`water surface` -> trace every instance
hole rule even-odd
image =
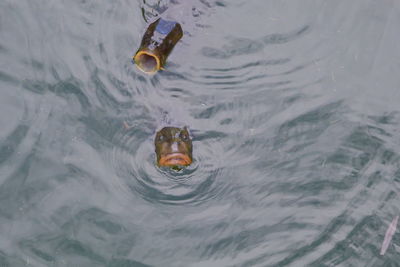
[[[318,1],[187,1],[182,5],[167,1],[110,1],[102,3],[94,0],[20,1],[3,0],[0,5],[0,209],[0,266],[396,266],[400,261],[398,232],[384,256],[378,255],[386,229],[394,217],[399,215],[400,162],[399,51],[400,3],[392,0]],[[170,15],[179,14],[186,34],[171,55],[166,71],[148,77],[136,69],[131,60],[148,21],[166,10]],[[153,143],[154,133],[165,125],[188,126],[193,136],[194,164],[187,169],[177,172],[156,167]]]

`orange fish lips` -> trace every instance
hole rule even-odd
[[[161,156],[158,163],[160,167],[161,166],[171,167],[174,166],[187,166],[191,164],[192,163],[192,159],[186,154],[177,152],[178,153],[172,153]]]

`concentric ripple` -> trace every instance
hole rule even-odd
[[[399,266],[399,239],[396,232],[384,256],[379,253],[387,227],[399,213],[400,170],[399,111],[399,67],[398,38],[400,2],[391,0],[320,1],[200,0],[144,0],[136,1],[56,0],[52,1],[2,0],[0,4],[0,197],[0,266],[355,266]],[[172,15],[181,23],[185,33],[168,58],[166,69],[152,76],[141,73],[131,62],[148,22],[161,13]],[[156,166],[153,140],[155,132],[165,126],[188,126],[193,137],[193,165],[178,171]]]
[[[180,170],[174,170],[170,168],[160,167],[156,166],[154,147],[152,136],[145,135],[140,130],[134,128],[124,128],[115,134],[112,141],[114,145],[111,156],[112,164],[118,176],[126,186],[130,188],[134,194],[138,193],[145,199],[151,202],[156,202],[175,205],[192,204],[197,204],[215,196],[220,189],[216,187],[215,180],[219,174],[221,166],[221,160],[220,156],[217,152],[218,143],[212,139],[199,145],[195,137],[193,141],[194,150],[193,159],[193,163],[189,166]]]

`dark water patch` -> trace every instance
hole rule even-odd
[[[383,228],[381,220],[375,216],[367,216],[355,225],[352,231],[348,234],[344,240],[338,242],[332,249],[317,260],[311,263],[310,266],[337,266],[345,263],[346,261],[353,265],[363,265],[368,264],[369,261],[373,259],[371,255],[378,256],[379,247],[371,243],[371,240],[376,238],[376,233]],[[365,254],[360,256],[359,253],[361,249],[364,251],[370,253],[362,253]],[[374,264],[380,265],[375,259]],[[364,257],[369,254],[368,258]],[[358,255],[358,258],[353,256]]]
[[[284,64],[289,62],[291,60],[288,58],[283,58],[281,59],[259,60],[255,62],[246,63],[246,64],[240,66],[228,68],[207,68],[203,69],[204,71],[223,72],[229,72],[237,70],[241,70],[254,67],[262,66],[279,65]]]
[[[283,90],[288,88],[281,88],[284,87],[309,87],[322,82],[322,78],[318,78],[315,80],[297,82],[293,77],[310,71],[312,64],[304,64],[293,66],[289,59],[288,61],[283,60],[275,65],[249,64],[242,66],[244,68],[235,67],[217,70],[218,69],[200,69],[200,75],[190,77],[190,81],[196,84],[217,92],[219,90],[235,90],[239,91],[245,95],[250,91],[256,90],[261,92],[267,89],[272,89]]]
[[[140,137],[134,142],[142,142],[152,136],[155,130],[155,121],[147,116],[145,108],[139,106],[137,107],[138,116],[142,116],[140,120],[134,119],[134,114],[130,114],[130,116],[123,115],[118,117],[111,117],[103,112],[94,112],[89,114],[89,116],[82,117],[78,120],[84,125],[85,129],[82,136],[86,141],[89,144],[93,147],[100,150],[114,146],[129,153],[134,152],[135,146],[125,143],[125,138],[130,138],[130,136]],[[124,137],[120,136],[121,132],[125,133],[128,135]]]
[[[355,155],[336,161],[328,161],[324,162],[324,168],[332,164],[332,171],[327,174],[322,176],[344,177],[337,181],[329,181],[323,180],[310,182],[304,185],[296,186],[296,192],[302,194],[301,201],[296,201],[297,205],[302,205],[315,204],[304,202],[306,199],[304,193],[308,191],[315,196],[325,193],[334,192],[346,191],[354,189],[361,184],[363,185],[351,200],[344,217],[353,217],[357,210],[363,207],[367,201],[373,202],[375,191],[382,190],[382,185],[388,178],[393,177],[393,173],[397,168],[386,169],[382,167],[375,171],[369,174],[369,169],[387,155],[387,153],[391,154],[392,160],[389,165],[395,166],[398,165],[398,158],[385,148],[384,142],[373,135],[368,137],[368,141],[354,137],[354,134],[366,133],[369,127],[359,127],[345,139],[343,146],[351,149],[342,152],[347,155]],[[376,237],[377,227],[379,219],[375,216],[365,218],[369,225],[372,219],[372,229],[368,230],[369,235],[362,232],[354,235],[358,235],[364,239],[361,244],[353,244],[354,241],[353,233],[358,231],[358,227],[365,228],[362,220],[349,234],[343,242],[341,242],[328,253],[328,257],[315,261],[312,265],[321,266],[341,265],[344,261],[355,262],[359,262],[354,265],[364,265],[360,262],[369,262],[361,256],[358,261],[356,254],[365,253],[371,258],[373,254],[377,255],[379,246],[370,244],[371,234]],[[289,258],[279,264],[289,264],[298,256],[292,256],[295,258]],[[398,195],[388,192],[388,196],[393,196],[389,199],[395,199]],[[347,168],[349,175],[342,176]],[[333,167],[337,164],[342,164],[344,167]],[[330,206],[332,202],[328,202],[323,206]],[[299,257],[306,253],[302,250]],[[358,145],[360,140],[364,145]],[[345,248],[340,246],[346,243]],[[376,169],[379,166],[375,166],[372,170]],[[312,248],[307,252],[312,253]],[[306,177],[311,178],[312,174]],[[366,146],[367,142],[371,146]],[[368,206],[369,211],[372,206]],[[347,253],[343,253],[344,249]],[[374,204],[379,206],[379,203]],[[341,230],[338,227],[337,231]],[[333,186],[334,190],[330,187]],[[358,248],[355,250],[351,249]]]
[[[183,74],[177,72],[166,70],[159,74],[161,76],[166,79],[171,80],[177,80],[181,81],[188,80],[188,77],[187,77]]]
[[[133,106],[132,99],[135,93],[132,88],[128,87],[126,83],[111,76],[112,75],[106,75],[109,77],[106,77],[107,81],[103,81],[99,75],[95,74],[92,77],[93,85],[95,89],[96,98],[100,103],[102,108],[106,107],[111,110],[116,110],[120,112],[124,110],[128,110],[134,107]]]
[[[99,149],[105,141],[110,142],[114,133],[114,129],[122,128],[123,127],[123,121],[111,118],[93,115],[94,116],[89,116],[80,118],[80,120],[86,128],[86,136],[90,136],[89,143],[94,147]],[[101,142],[92,142],[95,140],[99,141]],[[111,132],[110,129],[113,129]]]
[[[92,265],[95,264],[105,265],[114,257],[126,257],[136,242],[136,237],[129,234],[127,229],[117,221],[118,219],[114,216],[96,208],[88,208],[90,209],[80,211],[60,226],[63,234],[48,233],[36,235],[34,238],[24,240],[19,243],[19,247],[28,253],[34,259],[53,264],[61,263],[69,265],[78,264]],[[104,245],[111,240],[115,241],[112,250],[105,249]],[[103,252],[97,253],[93,251],[94,247]]]
[[[75,99],[79,101],[80,107],[83,111],[91,107],[91,102],[87,96],[83,93],[82,89],[83,85],[76,80],[77,79],[72,78],[52,84],[41,81],[42,82],[27,80],[24,81],[23,86],[26,89],[34,93],[43,95],[47,92],[51,92],[60,97],[65,99],[70,105],[73,105],[74,99],[71,100],[70,96],[75,96]]]
[[[386,125],[396,125],[399,115],[398,117],[398,112],[394,112],[386,114],[379,116],[369,116],[369,118],[373,120],[376,123]]]
[[[0,251],[0,262],[1,266],[8,267],[9,265],[9,263],[7,259],[7,255],[4,252]]]
[[[95,87],[96,96],[100,103],[105,107],[118,107],[120,103],[110,94],[108,93],[108,89],[98,76],[99,75],[95,74],[92,76],[92,80]]]
[[[8,51],[7,50],[4,46],[0,44],[0,53],[4,53]]]
[[[108,56],[106,52],[104,43],[99,43],[98,48],[98,49],[103,61],[107,64],[109,64],[109,61]]]
[[[26,89],[35,93],[44,94],[47,90],[48,92],[49,88],[51,85],[45,82],[33,81],[29,80],[25,80],[23,83],[23,87]]]
[[[113,259],[106,265],[109,267],[151,267],[151,265],[149,265],[136,261],[128,259]]]
[[[20,212],[19,207],[23,205],[25,195],[21,197],[20,193],[23,191],[25,183],[28,177],[34,155],[33,153],[26,157],[24,161],[21,165],[11,176],[6,178],[2,183],[0,187],[0,199],[2,203],[7,203],[7,205],[0,205],[0,214],[6,218],[11,219],[15,214]]]
[[[209,139],[221,139],[225,137],[228,137],[228,135],[222,132],[215,131],[211,131],[201,132],[193,131],[195,135],[195,140],[197,141],[201,141]]]
[[[196,205],[202,202],[215,196],[216,192],[213,192],[212,187],[211,187],[215,181],[211,178],[207,178],[203,183],[197,184],[195,188],[187,189],[188,193],[179,193],[178,195],[173,193],[164,193],[165,189],[156,189],[159,185],[153,181],[146,178],[142,178],[142,180],[139,180],[139,186],[132,187],[132,191],[133,190],[139,193],[147,200],[154,203],[159,203],[173,205],[187,205],[189,204]],[[180,177],[174,179],[177,181],[181,180],[190,181],[190,178],[185,178]],[[177,185],[170,185],[171,189]],[[182,185],[182,189],[189,186]],[[140,173],[139,175],[143,176],[145,173]]]
[[[260,51],[263,47],[262,43],[247,39],[241,38],[243,39],[232,39],[230,46],[226,46],[221,49],[212,48],[210,47],[206,47],[202,48],[202,55],[206,57],[214,58],[219,59],[227,59],[231,57],[241,55],[255,53]]]
[[[48,254],[40,250],[35,248],[36,247],[31,247],[30,250],[34,256],[35,256],[47,262],[52,263],[54,262],[55,258]]]
[[[291,33],[283,34],[272,34],[265,37],[260,40],[255,40],[244,38],[227,38],[231,40],[230,41],[229,45],[225,45],[220,49],[209,47],[204,47],[201,52],[203,56],[218,59],[228,59],[232,57],[256,53],[261,51],[265,45],[278,44],[282,44],[290,42],[303,35],[309,31],[309,26],[305,26],[298,30]]]
[[[252,91],[259,90],[260,88],[269,89],[275,89],[284,90],[289,88],[285,87],[291,83],[290,81],[282,81],[278,82],[264,83],[247,85],[245,90]],[[224,86],[222,86],[217,88],[217,89],[229,91],[232,90],[238,90],[238,88],[242,88],[244,87],[239,87],[236,82],[229,83],[235,86],[226,86],[226,84],[220,84]]]
[[[72,220],[62,226],[66,231],[72,231],[75,229],[79,228],[82,233],[81,237],[89,235],[92,238],[104,241],[107,239],[105,238],[100,238],[100,232],[105,236],[122,235],[127,232],[127,229],[122,225],[117,222],[117,218],[111,214],[109,214],[104,211],[97,208],[88,208],[90,209],[83,210],[76,214]]]
[[[365,138],[365,131],[357,127],[343,142],[343,147],[338,150],[321,162],[322,161],[317,161],[316,163],[320,162],[317,166],[317,168],[321,168],[327,174],[322,177],[318,177],[317,180],[309,181],[300,185],[296,184],[292,186],[285,185],[286,189],[291,188],[297,192],[308,192],[311,194],[321,194],[322,192],[340,190],[348,190],[357,185],[364,176],[368,166],[380,158],[382,154],[385,154],[385,149],[382,142],[375,143],[380,140],[373,136],[368,136],[369,139],[364,142],[370,146],[363,145],[358,147],[358,142],[364,138],[356,138],[353,136],[362,134]],[[373,182],[382,180],[371,175],[365,187],[372,186]],[[296,168],[299,166],[291,164],[287,166],[283,165],[279,166],[289,170],[294,167]],[[327,180],[323,177],[333,177]],[[298,163],[299,165],[302,159],[298,159]],[[397,164],[396,160],[393,164]],[[337,180],[333,180],[334,176]]]
[[[372,175],[368,177],[368,181],[366,185],[367,189],[368,188],[374,187],[374,185],[377,185],[384,177],[380,171],[378,171],[372,174]]]
[[[342,214],[336,218],[331,222],[327,226],[322,232],[313,242],[295,250],[292,254],[281,261],[275,263],[275,265],[280,266],[284,266],[290,264],[297,259],[302,257],[330,239],[332,234],[336,232],[340,227],[346,223],[346,221],[345,214]]]
[[[50,91],[61,97],[65,97],[71,95],[76,97],[80,104],[80,107],[84,110],[85,110],[91,107],[91,106],[90,102],[88,98],[82,91],[82,86],[77,82],[73,80],[71,81],[66,81],[60,82],[49,88]],[[68,102],[72,104],[70,100]]]
[[[215,257],[220,254],[232,253],[234,255],[239,252],[248,251],[262,243],[266,240],[268,235],[273,234],[290,229],[303,229],[305,225],[293,223],[281,223],[277,225],[267,226],[263,226],[250,230],[245,230],[240,232],[235,235],[230,236],[222,239],[204,248],[204,251],[201,256],[206,258]],[[248,262],[243,264],[247,266]]]
[[[285,34],[273,34],[265,36],[263,39],[264,44],[269,45],[276,44],[280,44],[287,43],[309,32],[310,30],[310,26],[308,25],[306,25],[298,30]]]
[[[2,251],[0,251],[0,266],[5,267],[19,266],[23,266],[27,264],[27,261],[24,260],[13,255],[15,253],[6,253]]]
[[[18,146],[26,136],[29,129],[30,128],[26,125],[19,125],[9,136],[4,139],[3,140],[1,145],[0,146],[0,164],[1,164],[7,160],[10,156],[14,154]]]
[[[310,140],[314,140],[324,132],[328,129],[334,116],[336,116],[336,110],[341,106],[342,102],[338,102],[334,103],[331,103],[308,112],[297,117],[282,124],[279,128],[277,135],[277,139],[275,142],[275,149],[279,149],[279,147],[283,146],[288,147],[288,141],[294,141],[301,140],[305,141]]]
[[[367,155],[376,154],[374,153],[383,143],[383,141],[377,136],[372,132],[377,128],[367,127],[369,126],[365,127],[359,127],[358,130],[348,137],[348,143],[349,147],[354,149],[363,151]]]
[[[227,5],[227,3],[223,1],[215,1],[215,4],[220,7],[226,7]]]
[[[110,90],[114,89],[118,90],[121,95],[125,98],[132,98],[132,94],[130,91],[130,89],[126,83],[118,79],[110,74],[108,74],[108,78],[111,83],[113,86],[113,88],[110,88]]]
[[[171,97],[177,98],[188,97],[192,96],[192,93],[184,89],[175,87],[168,87],[170,88],[165,88],[165,91],[169,92]]]
[[[18,84],[19,82],[20,81],[16,78],[4,72],[0,71],[0,81],[2,81],[8,83]]]
[[[230,103],[227,105],[221,104],[207,108],[199,113],[200,114],[195,114],[194,117],[198,119],[209,119],[213,117],[219,113],[219,112],[232,109],[234,104]]]
[[[80,261],[82,265],[83,264],[98,264],[105,261],[103,257],[92,250],[89,246],[85,245],[78,241],[68,238],[62,238],[55,242],[52,240],[53,245],[55,245],[54,252],[59,255],[70,258],[70,264],[79,264]]]
[[[27,62],[23,62],[23,63],[36,70],[37,71],[43,71],[45,68],[45,64],[39,61],[34,59],[29,59],[31,60]]]
[[[235,85],[237,89],[241,84],[246,84],[254,80],[264,79],[269,76],[266,74],[262,74],[264,75],[259,75],[248,77],[243,79],[239,79],[235,81],[227,81],[227,79],[224,80],[226,81],[216,82],[217,81],[198,82],[198,83],[206,85],[218,87],[220,88],[221,85],[223,85],[222,89],[226,89],[233,88],[228,85]],[[289,83],[291,82],[285,81],[284,82],[270,83],[272,85],[284,85]],[[212,80],[218,80],[218,78],[216,79],[214,77],[206,76],[205,79],[209,80],[214,79]],[[231,76],[234,78],[239,78],[241,77],[235,76]],[[262,86],[258,85],[258,89]]]

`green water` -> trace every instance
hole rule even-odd
[[[400,163],[399,52],[400,2],[388,0],[320,1],[231,0],[187,1],[183,4],[168,1],[20,0],[1,0],[0,8],[0,266],[399,266],[399,234],[395,233],[385,256],[379,253],[386,230],[393,218],[399,215]],[[181,21],[186,34],[171,55],[165,71],[149,76],[138,71],[131,59],[137,48],[148,21],[164,10]],[[153,140],[156,131],[167,125],[188,126],[193,137],[194,164],[179,172],[155,167]]]

